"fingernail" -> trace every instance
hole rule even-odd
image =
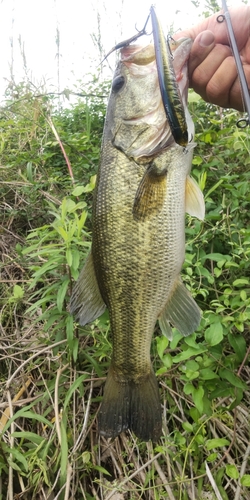
[[[214,34],[210,31],[206,31],[202,33],[201,34],[200,38],[199,43],[201,47],[207,47],[211,45],[214,41]]]

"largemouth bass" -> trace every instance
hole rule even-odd
[[[110,317],[113,351],[99,415],[99,432],[106,437],[114,437],[128,428],[143,440],[157,440],[161,435],[162,423],[160,398],[157,380],[151,365],[150,350],[152,337],[157,319],[164,334],[171,338],[172,332],[170,324],[176,327],[184,335],[189,335],[196,329],[200,321],[200,310],[180,279],[180,274],[185,252],[185,211],[202,218],[204,214],[204,203],[202,193],[189,176],[193,147],[193,125],[190,123],[189,142],[185,148],[175,142],[164,108],[159,85],[154,46],[141,47],[134,45],[122,48],[120,60],[114,75],[104,129],[101,156],[93,207],[93,237],[92,248],[84,267],[74,288],[71,300],[71,311],[81,326],[97,318],[107,307]],[[186,62],[192,43],[191,39],[184,39],[177,44],[173,63],[184,106],[186,107],[188,82]]]

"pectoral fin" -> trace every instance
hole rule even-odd
[[[105,310],[106,306],[101,296],[94,269],[92,253],[90,252],[86,259],[85,264],[81,272],[77,281],[74,286],[70,302],[70,313],[74,315],[75,319],[83,326],[99,317]]]
[[[204,219],[205,215],[205,205],[203,193],[201,191],[197,183],[189,176],[188,175],[186,182],[186,211],[189,215],[194,216],[202,220]]]
[[[172,341],[171,329],[169,323],[169,322],[178,329],[183,336],[187,336],[193,333],[199,325],[201,316],[201,313],[199,308],[189,292],[181,281],[178,281],[174,290],[159,318],[159,324],[164,335]]]
[[[163,206],[166,194],[166,190],[167,176],[166,172],[157,175],[153,173],[153,168],[149,168],[145,173],[140,183],[136,193],[133,209],[133,213],[134,219],[139,221],[143,221],[152,216],[157,214],[161,210]]]

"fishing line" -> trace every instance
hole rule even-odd
[[[217,17],[217,22],[221,22],[226,21],[229,39],[235,61],[240,83],[242,94],[244,108],[247,112],[248,116],[247,118],[243,118],[237,121],[237,126],[240,128],[244,128],[250,124],[250,101],[249,90],[241,59],[239,53],[232,25],[230,14],[227,5],[226,0],[222,0],[222,6],[224,14]]]

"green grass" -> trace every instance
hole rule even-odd
[[[175,500],[250,499],[249,434],[250,375],[249,360],[250,289],[249,172],[249,142],[247,133],[235,129],[236,113],[217,113],[217,109],[199,101],[191,105],[192,116],[196,117],[196,142],[193,174],[204,190],[206,201],[206,218],[203,223],[187,216],[187,236],[186,259],[183,269],[183,279],[203,311],[202,323],[196,333],[184,339],[176,331],[172,343],[162,337],[157,327],[152,345],[152,360],[160,384],[163,418],[163,434],[156,446],[141,442],[128,431],[112,441],[98,436],[96,419],[111,353],[109,322],[107,314],[83,328],[74,323],[67,309],[73,282],[77,277],[91,242],[91,204],[99,153],[105,106],[98,100],[80,102],[70,109],[52,113],[52,119],[73,169],[75,181],[73,186],[60,146],[48,124],[47,98],[30,95],[26,98],[11,101],[2,109],[1,130],[0,316],[0,432],[0,499],[106,499],[166,499]]]

